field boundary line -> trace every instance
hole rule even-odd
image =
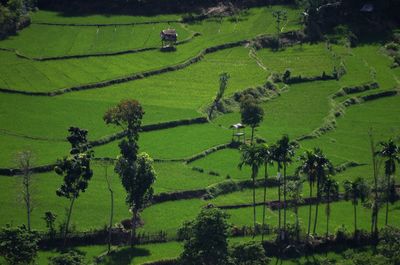
[[[179,120],[175,121],[171,121],[152,124],[142,126],[142,132],[147,132],[168,129],[181,126],[186,126],[196,124],[203,124],[208,122],[207,117],[198,117],[196,118]],[[94,147],[104,145],[111,142],[123,138],[127,132],[123,131],[95,140],[91,141],[88,143]],[[52,171],[56,165],[56,162],[51,164],[42,165],[31,168],[31,172],[36,173],[42,173]],[[13,176],[18,175],[21,173],[19,169],[15,168],[0,168],[0,175],[5,176]],[[178,159],[176,160],[169,160],[169,162],[185,162],[185,159]],[[163,162],[161,161],[157,161],[157,159],[153,159],[158,162]]]
[[[310,133],[296,138],[296,141],[300,141],[318,138],[330,131],[336,129],[337,125],[337,118],[341,117],[345,115],[345,109],[353,105],[360,104],[371,101],[376,100],[383,98],[395,96],[400,96],[400,88],[392,88],[394,89],[382,91],[366,95],[349,98],[344,101],[339,103],[334,100],[336,94],[343,92],[343,89],[341,89],[333,95],[329,97],[331,107],[327,116],[326,116],[322,125],[314,130]],[[363,85],[359,86],[362,87]]]
[[[149,70],[130,74],[112,79],[75,86],[67,88],[58,89],[48,92],[38,92],[5,88],[0,88],[0,92],[7,93],[21,94],[35,96],[58,96],[67,93],[85,90],[93,89],[102,88],[110,86],[117,84],[129,82],[153,76],[159,75],[164,73],[177,71],[188,67],[193,64],[197,63],[203,59],[205,55],[213,53],[219,51],[232,48],[241,46],[251,42],[253,40],[261,38],[272,38],[271,35],[261,35],[249,40],[241,40],[222,44],[213,46],[206,48],[201,51],[196,55],[183,61],[183,62],[153,70]],[[295,30],[290,32],[284,33],[283,38],[286,36],[295,36]]]
[[[5,129],[0,129],[0,134],[21,138],[33,140],[37,141],[41,141],[58,142],[66,142],[66,140],[62,139],[52,138],[38,137],[26,135],[18,133],[15,133]]]
[[[78,59],[94,57],[101,57],[116,56],[128,54],[132,54],[150,51],[157,50],[160,48],[152,45],[152,47],[145,47],[141,48],[124,50],[112,52],[105,52],[85,54],[65,55],[58,56],[42,57],[31,57],[24,54],[16,49],[10,48],[0,48],[0,50],[9,52],[13,52],[16,56],[22,59],[39,62],[52,61],[63,60]],[[183,40],[177,42],[177,45],[181,45],[187,43],[191,41],[196,37],[202,35],[197,32],[193,32],[189,37]]]
[[[164,202],[188,199],[202,198],[206,201],[210,200],[205,197],[208,195],[212,195],[212,199],[213,198],[247,189],[251,189],[253,186],[252,180],[226,180],[209,185],[205,188],[189,190],[184,190],[168,192],[164,192],[157,194],[153,196],[152,205]],[[347,169],[364,165],[353,161],[349,161],[335,166],[335,170],[338,172],[343,172]],[[229,189],[228,192],[217,193],[213,193],[213,189],[221,185],[230,185],[234,188]],[[266,186],[269,188],[273,188],[279,185],[275,178],[269,178]],[[264,187],[264,179],[258,179],[256,182],[256,187]],[[292,176],[288,176],[288,179],[295,179],[296,177]]]
[[[181,23],[184,21],[181,19],[177,19],[175,20],[169,20],[149,21],[137,22],[117,23],[69,23],[49,22],[32,22],[31,24],[39,25],[54,26],[75,27],[103,27],[124,26],[146,25],[167,23]]]

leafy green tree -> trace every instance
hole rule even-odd
[[[234,245],[230,251],[230,255],[233,264],[238,265],[267,265],[270,263],[270,259],[265,255],[265,251],[262,245],[258,243],[250,241],[251,242],[247,242]]]
[[[227,88],[228,81],[230,77],[229,74],[224,72],[225,73],[220,74],[219,79],[219,89],[215,98],[211,106],[208,114],[208,118],[212,120],[212,116],[213,112],[219,103],[223,96]]]
[[[265,221],[266,213],[267,190],[268,170],[268,166],[273,164],[273,162],[274,146],[268,146],[267,144],[263,144],[260,149],[260,156],[262,157],[264,164],[264,180],[263,201],[263,206],[262,225],[262,229],[261,240],[263,243],[264,239],[264,236],[266,225]]]
[[[255,128],[259,126],[259,124],[263,121],[264,115],[264,110],[252,96],[249,96],[244,98],[241,103],[240,109],[241,115],[241,119],[242,123],[251,127],[251,145],[253,142],[254,138],[254,134]]]
[[[81,265],[85,264],[84,262],[85,254],[84,252],[76,250],[73,250],[66,252],[54,257],[49,258],[49,264],[52,265]]]
[[[14,228],[8,225],[0,230],[0,256],[3,256],[6,261],[11,265],[28,264],[33,263],[37,255],[39,238],[39,234],[36,232],[28,230],[25,225],[18,227]]]
[[[208,208],[202,210],[194,221],[186,223],[184,228],[187,237],[184,243],[184,249],[180,257],[180,264],[189,265],[206,265],[227,264],[228,256],[228,244],[227,240],[228,234],[227,214],[216,208]]]
[[[354,181],[350,181],[348,180],[343,183],[343,184],[345,191],[345,199],[347,200],[351,200],[352,203],[354,208],[354,234],[358,233],[357,232],[357,206],[360,200],[363,204],[368,198],[370,190],[368,185],[363,178],[358,178]]]
[[[286,230],[287,219],[286,214],[287,206],[286,208],[287,200],[287,166],[292,162],[292,158],[295,154],[295,150],[296,148],[295,144],[291,143],[289,139],[288,135],[283,135],[281,139],[278,140],[276,144],[276,148],[274,150],[275,153],[274,156],[277,162],[278,166],[279,169],[283,168],[283,193],[284,201],[283,205],[284,207],[283,230]]]
[[[105,113],[103,118],[106,124],[112,124],[121,127],[126,133],[127,139],[122,140],[119,145],[120,149],[120,154],[117,159],[115,167],[115,171],[120,176],[123,186],[127,192],[126,201],[132,213],[131,245],[135,244],[136,234],[136,229],[139,219],[139,213],[151,199],[153,192],[152,185],[156,178],[156,173],[153,167],[153,161],[148,154],[144,153],[138,154],[139,147],[137,143],[139,138],[139,133],[141,124],[141,120],[144,114],[142,107],[138,101],[134,100],[122,100],[118,105],[110,109]]]
[[[394,139],[390,139],[386,142],[382,142],[380,143],[381,147],[381,150],[378,150],[378,155],[384,159],[385,166],[386,186],[386,206],[385,221],[385,225],[388,225],[389,206],[391,187],[391,179],[395,177],[396,169],[396,163],[400,163],[400,149],[395,143],[393,140]]]
[[[70,135],[66,138],[71,145],[70,155],[57,162],[57,166],[55,167],[55,171],[58,175],[63,176],[63,183],[60,188],[56,192],[57,196],[69,199],[70,203],[64,230],[64,244],[66,243],[66,239],[68,232],[73,206],[75,201],[79,196],[81,192],[85,192],[88,186],[88,182],[92,178],[93,174],[90,164],[93,154],[90,144],[88,143],[87,136],[88,132],[77,127],[70,127],[69,130]]]
[[[251,177],[253,184],[253,219],[254,231],[256,227],[256,198],[255,193],[256,185],[256,181],[258,174],[260,166],[264,163],[264,159],[262,155],[262,148],[258,145],[242,145],[240,150],[241,152],[241,160],[239,164],[239,167],[241,170],[244,165],[251,167]],[[253,237],[254,239],[255,234],[254,232]]]
[[[326,221],[326,237],[330,236],[329,235],[329,224],[331,213],[331,201],[339,196],[339,183],[330,177],[328,177],[325,181],[322,188],[322,193],[324,197],[325,195],[326,201],[326,205],[325,212],[327,220]]]

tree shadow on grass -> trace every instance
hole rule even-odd
[[[129,247],[125,247],[125,248],[119,250],[112,253],[111,255],[107,256],[102,264],[107,265],[127,265],[132,264],[133,261],[138,257],[143,257],[148,256],[151,254],[149,250],[141,248],[134,247],[134,248]]]

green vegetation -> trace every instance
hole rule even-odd
[[[70,146],[66,139],[68,127],[87,129],[87,141],[101,140],[127,129],[126,137],[93,147],[94,156],[82,161],[87,150],[70,151],[77,165],[68,166],[70,157],[55,170],[64,177],[64,181],[54,172],[36,173],[31,176],[30,224],[26,222],[27,205],[20,193],[23,176],[0,176],[0,227],[26,224],[43,234],[52,229],[51,235],[59,238],[68,226],[71,234],[106,229],[110,224],[110,185],[114,196],[111,227],[127,227],[122,223],[131,222],[132,244],[136,235],[158,235],[164,231],[167,243],[112,247],[109,256],[105,245],[82,246],[75,249],[85,252],[85,263],[101,256],[101,264],[137,264],[180,257],[183,250],[190,265],[198,248],[207,246],[210,235],[203,233],[201,241],[192,234],[183,243],[175,242],[184,223],[198,219],[185,227],[192,232],[202,227],[202,216],[219,222],[226,215],[215,208],[228,206],[226,222],[233,225],[207,233],[222,237],[223,259],[230,254],[237,264],[245,264],[246,251],[260,252],[260,246],[249,243],[251,234],[256,241],[277,239],[276,231],[256,231],[261,228],[280,228],[279,239],[283,241],[294,239],[291,229],[298,223],[297,239],[304,239],[305,234],[333,236],[338,230],[361,235],[363,230],[371,231],[371,216],[377,201],[381,202],[378,224],[381,230],[386,223],[396,227],[400,225],[399,205],[393,184],[397,182],[398,152],[400,128],[400,72],[378,38],[368,42],[359,41],[359,46],[350,45],[346,36],[340,36],[337,42],[297,43],[286,38],[285,32],[303,29],[301,22],[302,9],[289,6],[254,7],[239,13],[234,17],[212,17],[191,23],[183,23],[181,14],[149,16],[105,15],[69,16],[65,14],[42,10],[32,14],[32,25],[0,42],[0,155],[0,169],[18,168],[16,157],[19,152],[29,150],[32,154],[30,167],[52,164],[66,156]],[[384,192],[369,194],[359,187],[373,187],[374,178],[369,133],[371,128],[376,144],[392,138],[393,154],[382,153],[377,159],[387,161],[383,188]],[[8,92],[49,92],[122,78],[159,69],[174,70],[81,91],[71,91],[58,95],[25,95]],[[174,52],[160,52],[159,31],[167,28],[176,28],[179,42]],[[216,147],[230,143],[233,136],[230,126],[240,122],[246,124],[245,133],[249,148],[233,145],[218,151]],[[346,71],[338,80],[321,80],[285,84],[286,76],[308,78],[330,75],[335,71]],[[61,255],[58,249],[38,251],[37,264],[49,264],[49,258]],[[209,122],[183,125],[179,121],[209,116]],[[261,36],[275,39],[277,32],[281,39],[280,48],[276,50]],[[350,90],[355,86],[362,86],[373,82],[380,86],[364,91]],[[263,189],[265,163],[270,163],[267,167],[269,180],[274,186]],[[246,188],[229,190],[233,181],[248,181]],[[307,164],[299,160],[300,155],[315,148]],[[133,114],[122,107],[130,102],[141,108]],[[291,182],[299,166],[303,166],[300,182]],[[250,231],[228,239],[232,229],[240,231],[244,227]],[[111,164],[118,160],[116,167],[110,165],[106,180],[103,157]],[[156,124],[175,121],[177,126],[159,129]],[[205,194],[204,190],[218,184],[218,194]],[[140,132],[139,126],[154,125],[155,130]],[[265,157],[262,140],[270,147],[270,157]],[[338,191],[351,201],[335,200]],[[333,96],[346,87],[352,92],[344,95]],[[329,253],[328,258],[343,259],[344,255]],[[282,172],[281,186],[277,187],[277,172]],[[51,227],[43,218],[53,214]],[[223,45],[200,56],[206,48]],[[279,201],[266,207],[260,204],[265,201]],[[176,67],[194,58],[198,58],[182,68]],[[283,17],[276,24],[278,9]],[[291,260],[284,260],[281,264],[296,264]],[[161,201],[151,205],[152,196]],[[334,176],[332,168],[342,168]],[[210,212],[221,213],[218,220]],[[368,247],[363,255],[373,255]],[[221,104],[227,107],[223,112],[217,106]],[[250,184],[257,181],[258,186],[253,188]],[[235,45],[228,43],[249,40]],[[56,195],[62,195],[70,200],[64,200]],[[387,217],[384,207],[387,201]]]

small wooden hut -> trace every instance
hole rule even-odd
[[[161,31],[160,35],[162,46],[162,48],[167,48],[172,47],[176,44],[178,36],[178,35],[175,29],[166,29]]]

